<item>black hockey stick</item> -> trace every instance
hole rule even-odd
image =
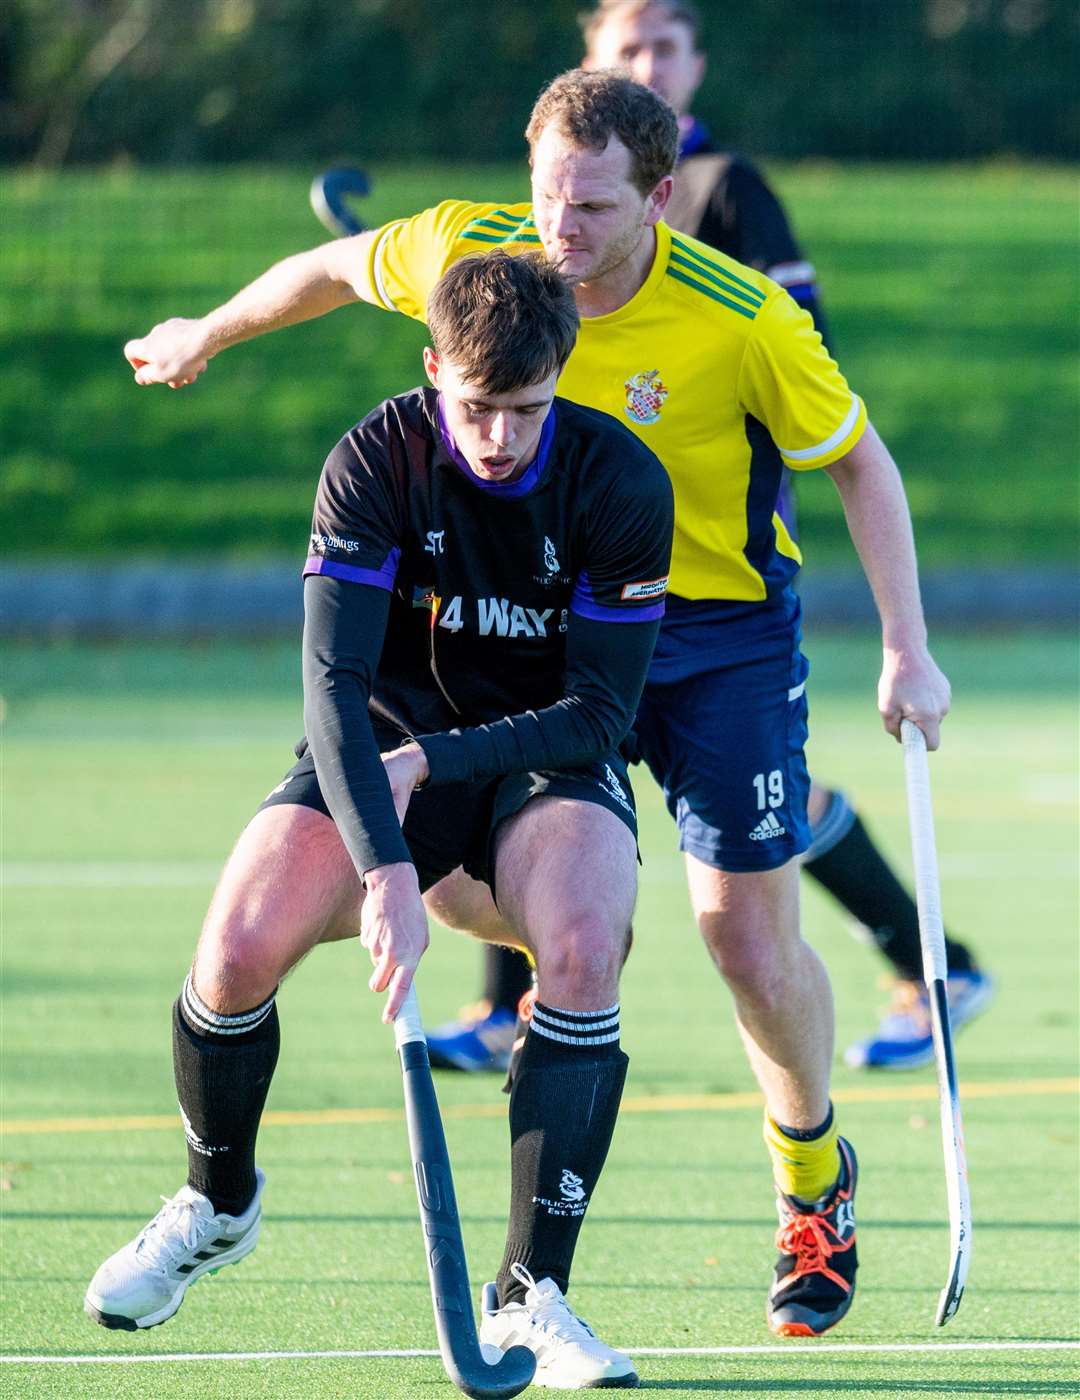
[[[492,1365],[483,1358],[477,1333],[463,1243],[443,1127],[431,1075],[427,1046],[414,986],[409,991],[394,1023],[395,1039],[401,1062],[409,1140],[426,1251],[436,1329],[444,1370],[456,1386],[475,1400],[508,1400],[523,1390],[533,1379],[536,1364],[534,1354],[525,1347],[511,1347]]]
[[[364,171],[348,166],[335,166],[314,177],[309,192],[309,199],[314,212],[324,226],[335,236],[348,236],[363,232],[366,226],[356,216],[346,202],[347,197],[364,197],[371,191],[371,181]]]
[[[931,1024],[937,1073],[942,1136],[950,1226],[950,1255],[947,1281],[940,1294],[936,1318],[937,1326],[942,1326],[957,1312],[964,1290],[971,1259],[972,1217],[961,1113],[947,993],[947,966],[926,744],[922,730],[910,720],[902,720],[901,727],[924,976],[930,1003]]]

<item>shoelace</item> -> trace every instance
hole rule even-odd
[[[165,1206],[148,1224],[141,1233],[136,1245],[136,1254],[152,1268],[165,1269],[196,1243],[203,1218],[196,1213],[191,1201],[161,1196]],[[172,1235],[175,1229],[180,1235],[179,1244]]]
[[[776,1244],[781,1253],[795,1255],[799,1272],[825,1272],[827,1261],[835,1250],[826,1233],[825,1222],[818,1215],[795,1215],[777,1231]]]
[[[562,1295],[543,1297],[538,1303],[526,1303],[532,1322],[545,1334],[562,1341],[596,1340],[596,1335],[586,1323],[572,1312]],[[520,1263],[514,1262],[511,1266],[511,1274],[531,1292],[535,1294],[536,1284],[531,1274]]]

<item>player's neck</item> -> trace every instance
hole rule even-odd
[[[643,236],[631,254],[616,266],[592,281],[578,283],[575,288],[575,298],[579,313],[584,318],[602,316],[618,310],[633,298],[647,279],[655,260],[657,242],[655,228],[649,227],[643,230]]]

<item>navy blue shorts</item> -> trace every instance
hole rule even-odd
[[[607,808],[629,828],[636,841],[637,829],[634,799],[625,761],[618,753],[581,768],[544,772],[515,773],[483,784],[449,784],[425,787],[412,795],[402,830],[417,870],[421,890],[426,890],[461,865],[472,878],[488,883],[494,894],[494,839],[499,824],[519,811],[532,797],[553,796],[593,803]],[[298,746],[299,760],[258,808],[286,804],[302,805],[331,816],[320,788],[313,759],[305,743]],[[376,738],[382,753],[398,747],[406,736],[375,725]]]
[[[789,590],[774,604],[694,604],[671,599],[635,724],[638,750],[660,785],[680,833],[680,849],[719,870],[741,872],[774,869],[805,851],[810,843],[806,809],[810,781],[803,750],[808,736],[808,706],[805,692],[809,666],[800,649],[800,604]]]

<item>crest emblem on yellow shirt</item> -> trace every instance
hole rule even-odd
[[[626,415],[633,421],[640,424],[650,424],[658,420],[661,407],[669,395],[669,391],[660,378],[658,370],[638,372],[623,384],[627,395],[625,409]]]

